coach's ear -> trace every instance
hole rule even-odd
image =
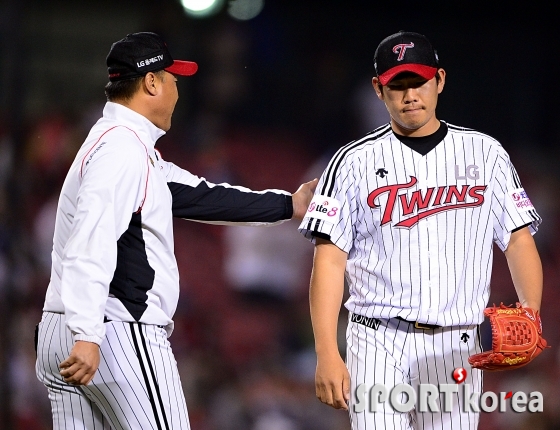
[[[142,85],[145,93],[152,96],[158,95],[161,91],[161,85],[159,77],[153,72],[148,72],[144,77],[142,81]]]
[[[383,94],[382,87],[377,77],[373,77],[372,80],[372,84],[378,98],[383,101]]]

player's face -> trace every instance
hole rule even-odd
[[[439,81],[435,77],[429,80],[412,73],[400,74],[381,89],[377,78],[373,78],[373,84],[379,98],[384,101],[391,117],[391,123],[394,131],[399,134],[407,136],[423,136],[431,134],[439,129],[439,122],[435,115],[438,96],[442,91],[445,83],[445,73],[444,69],[438,69]]]
[[[165,71],[161,78],[159,83],[160,87],[159,98],[157,106],[158,110],[158,120],[159,122],[158,127],[165,131],[169,130],[171,126],[171,120],[178,98],[177,80],[174,75]]]

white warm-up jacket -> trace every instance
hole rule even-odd
[[[292,215],[292,199],[289,193],[278,190],[252,191],[242,187],[211,183],[163,160],[153,145],[165,133],[143,116],[119,104],[107,102],[102,118],[94,125],[72,164],[62,188],[58,204],[52,254],[52,270],[43,311],[66,314],[67,327],[74,333],[74,339],[101,343],[105,335],[104,320],[138,322],[165,326],[169,335],[173,328],[172,318],[178,302],[179,279],[173,241],[173,217],[216,223],[269,224],[289,219]]]

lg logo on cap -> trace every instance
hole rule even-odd
[[[139,68],[150,65],[150,64],[158,62],[163,60],[163,55],[158,55],[151,58],[148,58],[144,60],[140,61],[137,62],[137,67]]]

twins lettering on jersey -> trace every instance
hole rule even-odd
[[[453,185],[427,188],[425,191],[419,190],[410,193],[400,193],[415,186],[418,181],[416,177],[410,175],[410,181],[406,183],[383,186],[372,191],[368,196],[367,203],[372,208],[381,208],[381,204],[375,202],[381,195],[387,195],[380,226],[392,222],[395,207],[400,206],[402,216],[406,218],[397,223],[395,227],[411,228],[424,218],[446,211],[481,206],[485,201],[484,193],[487,187],[486,185]]]

